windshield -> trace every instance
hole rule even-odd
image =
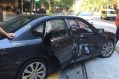
[[[26,24],[30,22],[35,19],[40,18],[38,17],[43,17],[41,16],[18,16],[14,18],[1,24],[0,25],[6,32],[13,32],[24,26]]]

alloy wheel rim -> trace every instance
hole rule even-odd
[[[46,68],[44,64],[40,62],[34,62],[30,64],[24,69],[24,71],[22,75],[22,79],[44,79],[46,74]]]
[[[104,43],[102,50],[102,55],[106,57],[107,57],[112,54],[114,46],[113,43],[109,42],[105,44]]]

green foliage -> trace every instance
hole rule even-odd
[[[48,6],[50,12],[53,12],[54,9],[52,9],[56,6],[61,8],[61,9],[67,6],[69,6],[70,9],[73,4],[75,0],[40,0],[42,4],[43,3],[47,3],[48,4],[44,6]]]
[[[111,6],[113,6],[113,4],[116,4],[114,3],[119,2],[119,0],[79,0],[80,2],[80,8],[85,10],[92,11],[99,11],[106,7],[110,5]],[[70,8],[74,5],[76,4],[74,4],[76,0],[40,0],[40,4],[43,3],[44,3],[47,9],[50,8],[50,10],[55,6],[57,6],[61,8],[63,8],[67,6],[71,7]]]
[[[74,1],[75,0],[60,0],[60,5],[61,3],[63,7],[66,7],[68,4],[68,6],[72,6]]]
[[[114,1],[119,1],[119,0],[86,0],[82,2],[81,6],[85,6],[84,9],[90,11],[99,11],[103,9],[104,8],[108,7],[109,6],[114,6],[112,5],[116,2]]]

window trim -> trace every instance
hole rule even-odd
[[[69,31],[72,36],[73,33],[71,27],[69,23],[69,20],[75,20],[75,21],[77,24],[79,28],[80,28],[80,27],[77,21],[77,18],[67,18],[66,20],[68,27]]]
[[[96,28],[87,21],[81,18],[77,18],[77,22],[78,20],[88,25],[90,29],[91,29],[94,34],[96,30]],[[80,25],[79,26],[80,28]]]
[[[46,22],[54,20],[62,20],[65,24],[64,28],[66,32],[66,34],[62,36],[66,36],[69,34],[68,30],[68,26],[65,20],[65,18],[54,18],[52,19],[46,20]],[[45,27],[45,35],[46,33],[46,25]],[[56,38],[58,37],[54,37],[52,38]],[[61,37],[61,36],[57,36],[60,37]]]

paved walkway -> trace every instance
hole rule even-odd
[[[119,52],[119,41],[118,41],[115,48],[116,51]]]
[[[4,23],[2,22],[7,21],[17,16],[15,13],[11,12],[7,12],[5,13],[6,15],[4,21],[1,21],[0,19],[0,23]]]

